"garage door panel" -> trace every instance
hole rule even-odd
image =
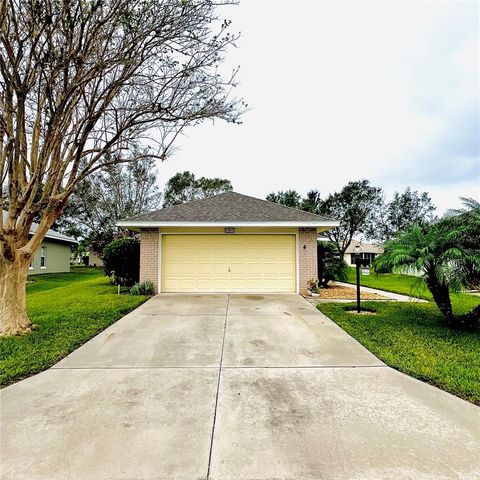
[[[164,235],[162,239],[162,292],[296,292],[296,259],[294,235],[263,235]]]

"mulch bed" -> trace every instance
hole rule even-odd
[[[356,300],[356,289],[342,286],[335,285],[327,288],[320,288],[320,294],[319,299],[349,299]],[[388,298],[378,294],[369,292],[361,292],[360,298],[364,300],[384,300],[388,299]]]

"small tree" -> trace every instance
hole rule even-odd
[[[447,215],[452,223],[458,226],[465,225],[468,229],[468,235],[464,235],[461,240],[462,247],[471,252],[480,251],[480,202],[472,198],[460,197],[465,207],[457,210],[450,210]],[[465,270],[464,274],[467,287],[472,288],[480,288],[480,265],[475,262],[471,262],[465,265]]]
[[[325,288],[328,287],[328,283],[332,280],[345,281],[347,280],[347,275],[348,267],[335,244],[331,242],[323,241],[319,241],[317,248],[318,276],[320,285]]]
[[[469,212],[453,217],[447,218],[427,224],[415,225],[400,233],[392,240],[386,242],[384,246],[384,253],[375,259],[374,267],[377,272],[389,272],[393,269],[412,268],[422,272],[422,278],[432,295],[433,299],[449,326],[458,328],[466,324],[472,325],[479,321],[480,313],[480,306],[476,307],[468,314],[464,316],[455,316],[452,307],[450,297],[450,290],[457,291],[467,283],[468,273],[472,268],[479,270],[480,266],[480,250],[478,228],[479,210]]]
[[[139,281],[140,259],[140,243],[138,239],[133,237],[125,237],[113,241],[105,247],[103,254],[103,261],[105,274],[114,280],[118,284],[126,286],[130,286]]]

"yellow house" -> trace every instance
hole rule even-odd
[[[318,215],[233,192],[226,193],[167,208],[121,221],[117,225],[141,232],[140,281],[152,280],[157,292],[174,292],[305,293],[308,279],[317,277],[317,233],[338,226],[338,222]]]

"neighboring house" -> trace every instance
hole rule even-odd
[[[89,266],[96,267],[103,267],[103,260],[97,255],[93,252],[88,252],[87,257],[88,261],[87,265]]]
[[[33,275],[50,273],[70,272],[71,246],[78,243],[75,239],[69,237],[53,230],[49,229],[39,249],[35,252],[29,268],[28,275]],[[34,233],[39,226],[35,222],[30,229],[30,236]],[[4,222],[8,215],[7,211],[3,211]]]
[[[355,251],[356,246],[360,246],[359,257],[362,259],[367,260],[368,265],[371,265],[376,256],[384,252],[383,247],[377,244],[372,243],[368,243],[353,239],[352,241],[346,250],[344,256],[345,262],[349,265],[355,265],[355,260],[356,256]]]
[[[232,292],[255,293],[306,292],[307,280],[317,276],[317,233],[338,226],[338,222],[318,215],[232,192],[226,193],[166,208],[120,221],[118,225],[141,233],[140,281],[153,281],[157,292]]]

